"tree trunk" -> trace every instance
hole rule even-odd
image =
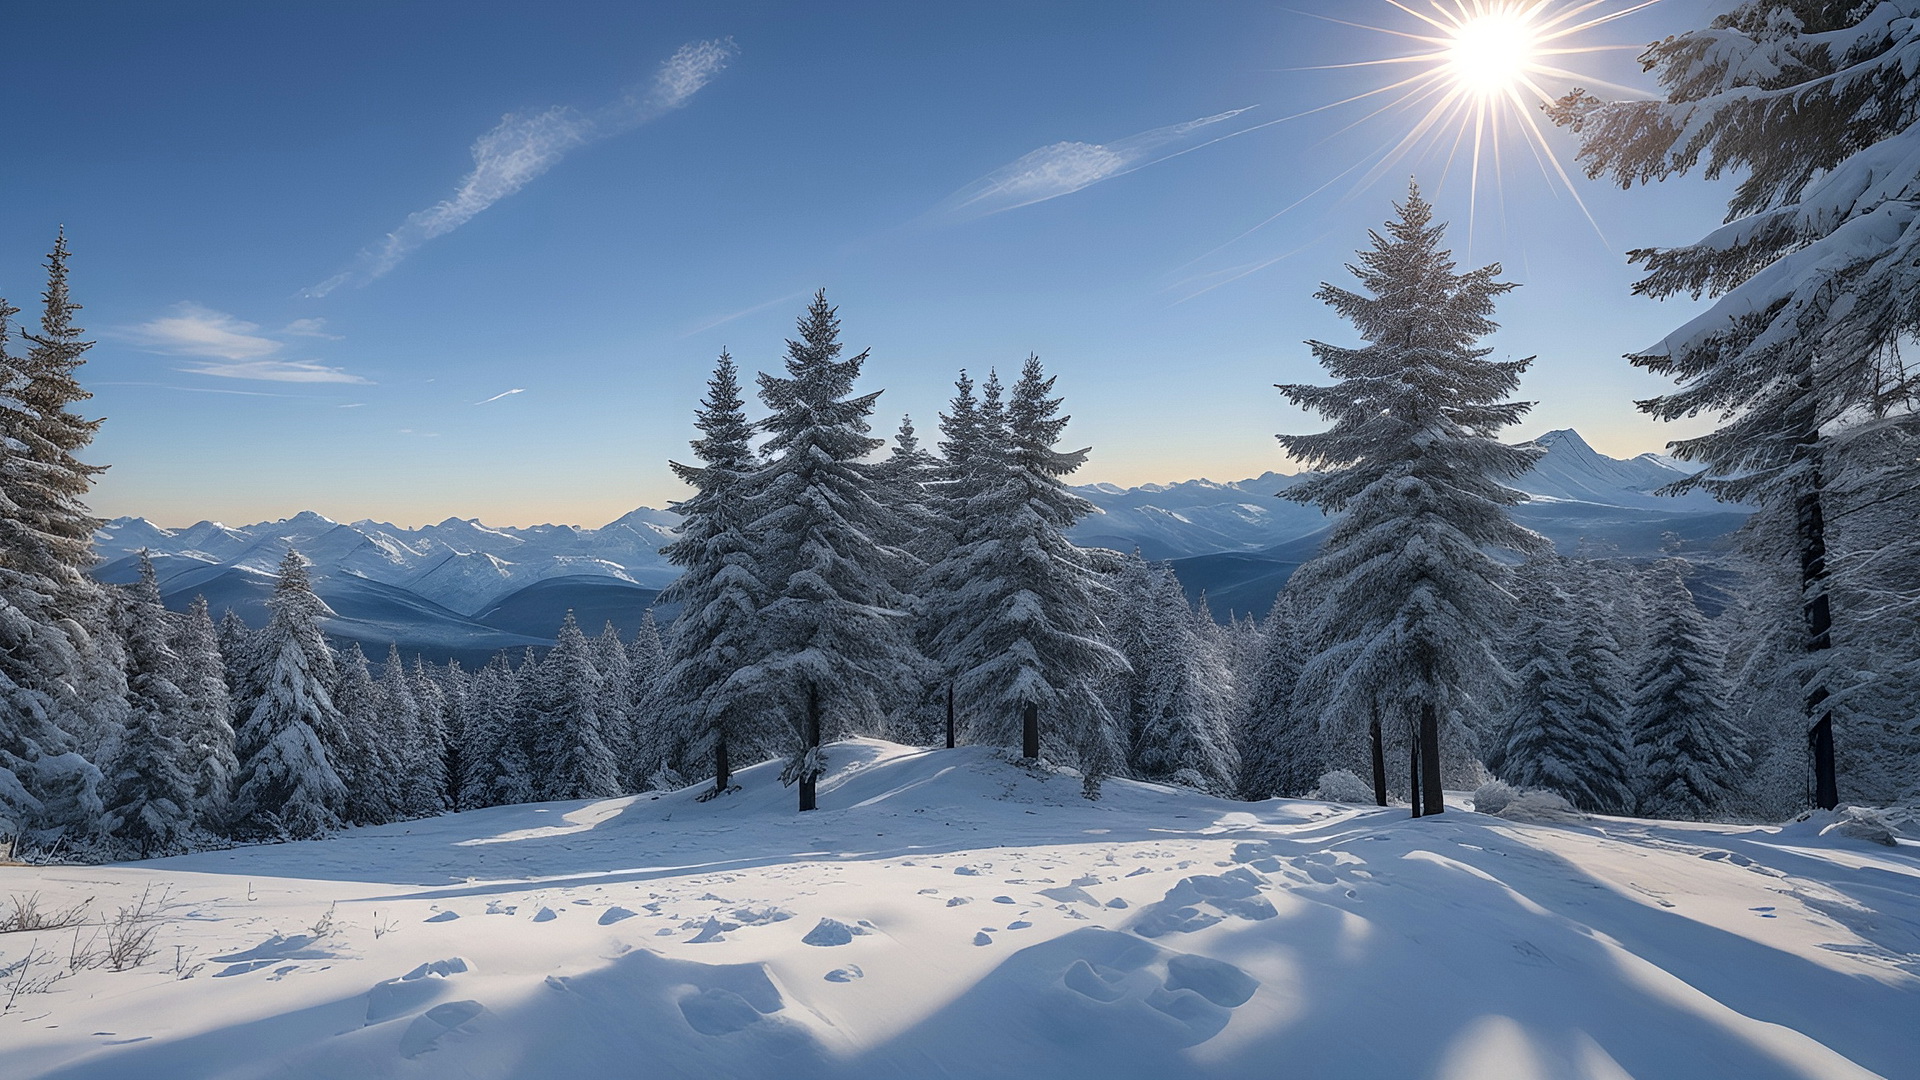
[[[1036,703],[1027,703],[1024,710],[1023,727],[1022,758],[1036,761],[1039,757],[1039,726]]]
[[[1373,786],[1377,805],[1384,807],[1388,805],[1387,781],[1382,731],[1376,709],[1370,724],[1371,756]]]
[[[714,782],[713,793],[717,795],[725,792],[730,784],[731,774],[727,744],[724,732],[717,735],[713,752]]]
[[[806,727],[806,745],[810,751],[819,747],[821,742],[821,731],[816,687],[810,684],[808,693]],[[798,783],[799,791],[799,810],[803,812],[817,809],[816,788],[817,775],[809,768],[803,771]]]
[[[1444,813],[1444,805],[1437,716],[1437,710],[1432,701],[1423,703],[1419,732],[1419,754],[1421,765],[1422,793],[1424,797],[1423,814],[1430,815]]]
[[[946,725],[945,729],[946,743],[946,748],[953,749],[956,745],[955,716],[955,692],[953,683],[950,681],[947,688],[946,697]]]
[[[1419,740],[1411,737],[1408,744],[1409,758],[1409,800],[1412,817],[1417,818],[1423,815],[1423,801],[1421,795],[1421,768]]]
[[[1820,809],[1834,809],[1838,803],[1832,717],[1827,703],[1830,693],[1825,683],[1826,673],[1818,664],[1818,654],[1831,649],[1832,618],[1827,583],[1825,531],[1820,472],[1815,467],[1809,487],[1796,501],[1796,522],[1801,560],[1802,612],[1806,630],[1806,649],[1814,658],[1806,688],[1806,707],[1809,724],[1808,738],[1813,770],[1813,803]],[[1818,438],[1810,435],[1808,443]]]

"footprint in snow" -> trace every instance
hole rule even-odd
[[[602,912],[597,921],[599,925],[610,925],[636,916],[637,913],[623,907],[615,905]]]
[[[841,983],[850,982],[864,977],[864,973],[858,965],[849,965],[829,972],[823,977],[825,981]]]
[[[972,942],[976,946],[984,946],[993,944],[993,939],[986,931],[976,932]]]
[[[553,921],[558,917],[558,913],[548,907],[542,906],[536,914],[532,917],[532,921],[537,923],[542,922]]]
[[[823,917],[814,928],[802,938],[802,943],[810,946],[829,947],[849,944],[855,936],[864,935],[870,932],[863,926],[846,924],[835,919]]]

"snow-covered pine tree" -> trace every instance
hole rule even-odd
[[[870,437],[868,420],[880,391],[851,397],[868,353],[842,359],[838,318],[821,291],[798,322],[798,339],[789,339],[785,376],[760,374],[760,397],[772,413],[758,425],[769,435],[763,450],[770,460],[747,479],[751,542],[768,588],[768,601],[760,611],[750,663],[735,675],[758,709],[788,720],[786,781],[799,784],[801,809],[811,809],[815,781],[823,768],[820,742],[840,735],[881,731],[890,709],[917,689],[921,667],[897,582],[912,572],[917,559],[890,541],[902,529],[878,494],[874,467],[860,461],[884,442]]]
[[[990,378],[966,460],[970,485],[958,544],[947,557],[927,571],[921,593],[933,629],[930,653],[955,682],[958,698],[966,703],[967,741],[1028,748],[1027,717],[1037,722],[1040,756],[1080,765],[1089,798],[1097,797],[1101,778],[1125,764],[1124,732],[1103,697],[1104,686],[1129,666],[1113,646],[1095,607],[1109,588],[1087,553],[1069,542],[1064,532],[1093,508],[1061,480],[1084,463],[1089,450],[1062,452],[1054,446],[1068,421],[1037,358],[1030,357],[1003,413],[998,403],[998,379]]]
[[[1181,785],[1223,794],[1236,789],[1240,763],[1231,728],[1233,696],[1232,676],[1217,648],[1198,623],[1204,616],[1189,607],[1181,586],[1168,565],[1147,563],[1137,551],[1125,561],[1116,587],[1118,620],[1108,621],[1109,639],[1127,659],[1132,671],[1112,683],[1119,690],[1116,713],[1124,717],[1127,772],[1134,778]]]
[[[433,812],[416,806],[416,772],[420,763],[421,720],[419,704],[414,694],[414,687],[396,643],[391,642],[376,687],[376,737],[391,748],[396,768],[395,813],[397,818],[410,818]]]
[[[642,791],[653,762],[642,762],[644,741],[638,729],[639,714],[636,708],[636,675],[627,643],[621,640],[616,626],[607,619],[600,635],[590,643],[592,664],[601,677],[598,710],[607,745],[614,761],[623,791]]]
[[[461,785],[465,770],[467,743],[469,697],[473,681],[472,676],[463,669],[457,659],[450,658],[434,677],[445,702],[445,742],[444,767],[448,806],[455,811],[471,808],[461,802]]]
[[[1459,274],[1440,243],[1444,230],[1414,185],[1384,237],[1377,233],[1351,270],[1367,290],[1362,294],[1325,283],[1316,295],[1356,327],[1366,344],[1356,349],[1309,341],[1315,356],[1338,381],[1329,386],[1280,385],[1289,400],[1334,421],[1325,433],[1278,436],[1293,459],[1320,472],[1285,490],[1283,497],[1344,515],[1332,527],[1323,549],[1295,574],[1299,589],[1312,600],[1307,640],[1314,657],[1305,676],[1331,688],[1321,726],[1332,731],[1337,765],[1359,766],[1360,733],[1375,714],[1418,758],[1416,813],[1442,812],[1443,724],[1452,759],[1472,760],[1472,719],[1484,689],[1505,676],[1492,645],[1507,605],[1503,569],[1488,549],[1537,550],[1546,542],[1512,521],[1504,510],[1524,498],[1502,483],[1527,471],[1540,451],[1501,444],[1495,434],[1524,415],[1529,403],[1504,401],[1532,359],[1493,363],[1474,342],[1494,330],[1493,299],[1514,286],[1497,281],[1498,264]]]
[[[69,408],[89,397],[73,377],[91,343],[81,340],[67,283],[67,250],[62,232],[50,254],[40,334],[25,334],[28,355],[16,358],[5,349],[15,308],[0,299],[0,819],[11,820],[16,833],[35,829],[76,841],[96,833],[104,823],[98,758],[110,755],[125,723],[126,692],[121,651],[104,590],[84,572],[94,562],[90,541],[97,523],[83,502],[99,469],[75,457],[89,444],[100,422],[81,418]]]
[[[402,743],[386,722],[380,689],[371,675],[369,664],[359,643],[352,641],[340,655],[338,665],[339,678],[333,697],[343,731],[342,750],[329,756],[348,793],[343,818],[355,824],[381,824],[401,818]]]
[[[291,548],[279,566],[279,579],[268,605],[271,617],[258,642],[262,689],[236,734],[241,767],[234,803],[236,827],[246,834],[304,838],[318,836],[339,826],[348,794],[330,759],[345,740],[345,730],[333,697],[338,678],[334,655],[317,621],[327,607],[311,590],[306,561]]]
[[[747,480],[757,467],[734,361],[723,351],[709,382],[707,395],[696,412],[696,427],[702,435],[691,444],[702,466],[669,463],[676,474],[695,489],[695,495],[672,505],[682,518],[677,538],[661,551],[682,573],[658,598],[681,608],[665,639],[665,651],[648,720],[654,754],[667,770],[695,775],[710,768],[716,795],[730,789],[733,762],[750,762],[787,749],[780,736],[785,725],[753,705],[741,675],[750,658],[770,588],[748,531],[753,513],[746,502]]]
[[[543,743],[545,770],[534,777],[543,798],[553,799],[599,798],[620,794],[621,787],[612,753],[607,745],[598,707],[601,696],[601,677],[592,665],[591,647],[580,630],[572,610],[568,611],[557,636],[556,645],[541,662],[537,679],[544,687],[545,716],[537,737]]]
[[[417,710],[417,740],[407,756],[408,773],[405,796],[409,812],[416,816],[431,816],[446,812],[450,805],[448,763],[448,702],[441,686],[428,671],[422,657],[416,653],[409,678]]]
[[[231,722],[224,661],[219,648],[217,633],[204,596],[196,596],[186,613],[175,623],[173,645],[181,660],[184,676],[181,688],[187,699],[187,714],[183,730],[194,782],[194,819],[207,833],[223,832],[238,765],[235,752],[235,737]]]
[[[1728,703],[1731,695],[1723,674],[1724,653],[1697,607],[1685,581],[1688,568],[1682,560],[1669,559],[1656,568],[1655,602],[1647,650],[1633,691],[1631,717],[1637,760],[1638,813],[1649,817],[1702,819],[1718,810],[1748,763],[1739,731],[1733,725]]]
[[[1239,784],[1242,794],[1249,799],[1307,796],[1325,770],[1325,756],[1317,713],[1296,703],[1304,657],[1301,648],[1301,618],[1295,596],[1284,592],[1277,596],[1264,624],[1261,639],[1263,647],[1243,689],[1236,721],[1237,745],[1243,762]]]
[[[1592,580],[1576,562],[1558,557],[1541,556],[1529,561],[1517,578],[1521,609],[1513,639],[1519,648],[1517,675],[1504,721],[1497,728],[1502,743],[1489,756],[1489,765],[1511,785],[1553,789],[1584,810],[1622,813],[1632,805],[1630,738],[1625,719],[1625,669],[1594,597],[1581,591]]]
[[[118,842],[142,858],[185,850],[195,829],[195,765],[184,735],[191,712],[187,695],[179,687],[186,677],[185,667],[169,640],[169,616],[162,604],[151,557],[142,549],[139,558],[139,577],[122,598],[128,703],[127,725],[109,775],[108,829]]]
[[[524,803],[535,798],[523,728],[518,715],[518,679],[505,653],[501,652],[476,674],[468,698],[465,751],[460,779],[460,805],[465,808]]]
[[[1713,295],[1717,302],[1653,346],[1629,357],[1633,364],[1678,380],[1678,390],[1640,403],[1643,410],[1667,421],[1712,412],[1726,419],[1715,432],[1669,443],[1675,455],[1706,465],[1705,471],[1673,486],[1767,507],[1754,526],[1771,532],[1778,555],[1799,564],[1806,715],[1815,804],[1829,809],[1839,802],[1831,698],[1842,686],[1827,662],[1832,644],[1849,633],[1849,612],[1834,609],[1830,569],[1830,487],[1856,431],[1876,423],[1914,424],[1917,384],[1902,362],[1898,341],[1920,330],[1920,127],[1920,84],[1911,57],[1920,44],[1920,23],[1907,3],[1810,3],[1805,0],[1747,0],[1715,16],[1709,25],[1653,43],[1640,58],[1667,92],[1665,100],[1604,103],[1575,89],[1549,112],[1580,135],[1590,176],[1608,175],[1628,188],[1703,168],[1707,177],[1742,173],[1724,224],[1691,246],[1629,252],[1649,272],[1633,289],[1651,297]],[[1911,487],[1917,470],[1909,460],[1903,482]]]

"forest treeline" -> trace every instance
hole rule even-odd
[[[1180,784],[1235,798],[1320,794],[1442,812],[1441,791],[1492,780],[1554,792],[1589,812],[1778,820],[1808,807],[1920,797],[1920,430],[1902,348],[1920,327],[1919,157],[1906,153],[1920,106],[1905,60],[1920,30],[1864,7],[1753,1],[1647,50],[1665,100],[1608,103],[1576,90],[1547,111],[1578,136],[1588,171],[1631,187],[1704,167],[1744,172],[1727,225],[1686,247],[1633,252],[1645,295],[1712,295],[1712,307],[1629,361],[1675,380],[1674,391],[1638,404],[1657,418],[1717,417],[1713,431],[1669,445],[1702,471],[1679,483],[1758,509],[1730,546],[1706,555],[1730,587],[1703,611],[1698,567],[1554,550],[1507,515],[1538,449],[1500,439],[1532,406],[1513,397],[1531,360],[1490,360],[1495,301],[1513,288],[1497,265],[1459,270],[1416,187],[1348,268],[1358,282],[1316,294],[1351,325],[1359,344],[1307,343],[1330,381],[1278,387],[1329,427],[1280,441],[1313,474],[1283,494],[1329,513],[1328,539],[1262,615],[1216,621],[1190,604],[1167,565],[1069,542],[1066,530],[1094,509],[1065,485],[1090,451],[1064,449],[1062,400],[1037,356],[1002,377],[961,372],[930,450],[906,420],[889,444],[870,432],[881,392],[859,389],[868,354],[843,355],[837,311],[816,294],[778,370],[757,375],[755,413],[732,357],[722,353],[697,410],[680,531],[664,552],[682,573],[664,595],[678,610],[671,624],[590,637],[569,618],[551,648],[466,671],[334,648],[299,554],[287,554],[264,627],[163,608],[150,562],[128,588],[95,582],[87,494],[100,468],[80,460],[100,421],[80,416],[83,332],[75,325],[64,234],[49,255],[41,321],[15,357],[0,301],[0,833],[39,856],[149,855],[234,839],[297,837],[454,809],[700,784],[724,799],[740,766],[775,757],[806,811],[837,737],[866,734],[928,745],[978,744],[1078,771],[1090,799],[1110,776]]]

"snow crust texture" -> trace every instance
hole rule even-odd
[[[291,843],[100,867],[4,867],[5,893],[37,893],[44,911],[84,902],[95,917],[165,890],[152,958],[126,972],[88,966],[41,986],[39,977],[66,968],[76,928],[0,934],[0,982],[25,969],[32,976],[0,1017],[0,1074],[21,1080],[245,1078],[968,1077],[1706,1077],[1914,1077],[1920,1008],[1920,862],[1911,839],[1863,840],[1821,818],[1775,827],[1658,823],[1599,817],[1540,824],[1469,812],[1464,794],[1442,818],[1308,801],[1230,802],[1183,790],[1114,779],[1098,803],[1082,799],[1078,777],[1016,768],[986,749],[924,750],[858,739],[833,746],[817,812],[795,816],[776,761],[739,772],[739,791],[701,803],[696,792],[499,807]]]

